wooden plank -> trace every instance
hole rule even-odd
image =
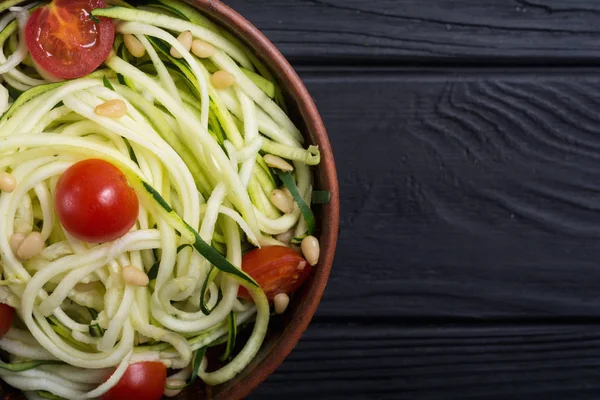
[[[342,215],[339,245],[332,276],[317,315],[324,318],[350,317],[355,318],[571,318],[600,316],[600,211],[600,75],[597,70],[505,71],[381,69],[369,73],[319,68],[300,71],[317,103],[329,130],[339,171]]]
[[[360,64],[370,60],[416,62],[424,61],[497,62],[534,63],[544,65],[550,62],[597,62],[600,55],[597,39],[600,27],[600,3],[594,0],[485,0],[369,0],[228,0],[226,3],[241,13],[271,38],[287,57],[296,62],[319,61],[354,61]]]
[[[572,400],[597,399],[600,392],[600,327],[595,325],[484,325],[432,326],[404,326],[400,324],[373,324],[365,325],[316,323],[311,326],[298,346],[280,368],[252,395],[250,399],[286,398],[297,399],[370,399],[445,400],[483,399],[492,400],[568,399]]]

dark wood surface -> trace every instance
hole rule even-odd
[[[600,399],[600,2],[591,0],[230,0],[226,1],[266,33],[297,68],[316,101],[330,133],[339,171],[342,213],[340,238],[332,276],[316,317],[294,352],[276,373],[253,394],[250,398],[347,399]]]

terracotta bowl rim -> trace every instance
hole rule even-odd
[[[300,307],[295,312],[293,323],[287,326],[275,341],[267,355],[252,370],[240,372],[233,385],[222,384],[223,388],[215,391],[214,397],[207,393],[211,398],[228,399],[239,399],[245,397],[279,367],[296,345],[307,328],[317,308],[323,294],[332,266],[339,226],[339,192],[337,174],[330,142],[322,119],[310,94],[293,68],[271,41],[246,19],[219,0],[185,0],[205,12],[216,21],[232,31],[241,39],[264,61],[281,84],[283,90],[295,100],[311,141],[319,145],[322,161],[318,169],[321,179],[321,185],[331,191],[331,200],[322,214],[327,216],[326,220],[320,221],[322,228],[320,238],[321,256],[310,285],[304,292]]]

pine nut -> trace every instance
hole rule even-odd
[[[183,389],[183,388],[186,384],[186,382],[180,379],[169,379],[169,377],[166,381],[165,388],[163,392],[164,396],[169,397],[174,397],[178,395]],[[182,389],[171,389],[167,388],[167,386],[174,387],[182,387]]]
[[[11,237],[10,242],[11,248],[15,256],[19,247],[23,242],[26,237],[26,234],[22,233],[14,233]]]
[[[112,118],[121,118],[127,114],[127,107],[126,103],[122,100],[118,99],[112,99],[114,100],[109,100],[95,107],[95,112],[97,115]]]
[[[285,188],[281,189],[283,193],[293,204],[295,201],[291,193],[287,187],[283,187]]]
[[[292,228],[288,230],[275,236],[275,239],[283,243],[288,244],[292,238],[293,238],[295,229],[293,228]]]
[[[274,189],[271,193],[270,200],[273,205],[283,212],[287,214],[292,213],[294,209],[294,204],[293,199],[285,194],[285,192],[279,189]]]
[[[318,261],[320,253],[320,247],[319,242],[317,238],[313,236],[307,236],[302,240],[301,245],[302,252],[308,263],[312,266],[316,265]]]
[[[290,300],[288,295],[284,293],[280,293],[275,296],[274,301],[274,309],[276,314],[283,314],[287,308],[289,304]]]
[[[128,265],[123,268],[122,271],[123,278],[126,284],[141,287],[146,287],[149,283],[149,279],[147,275],[142,271],[134,266]]]
[[[13,175],[4,171],[0,173],[0,191],[10,193],[14,191],[17,185],[17,181]]]
[[[130,34],[124,34],[123,37],[125,45],[127,49],[134,57],[139,58],[143,57],[147,51],[143,45],[134,35]]]
[[[21,260],[27,260],[33,257],[38,255],[43,249],[45,245],[45,241],[41,233],[37,232],[32,232],[27,235],[18,248],[16,253],[17,257]]]
[[[192,46],[193,38],[191,31],[188,30],[181,33],[177,38],[177,39],[182,46],[189,52]],[[173,46],[170,51],[171,56],[172,56],[179,59],[179,58],[183,58],[183,57]]]
[[[209,58],[214,55],[216,51],[214,47],[210,44],[201,40],[195,39],[192,43],[191,50],[194,55],[200,58]]]
[[[217,89],[224,89],[229,87],[236,83],[235,77],[230,73],[226,71],[221,70],[216,72],[212,75],[210,79],[213,86]]]
[[[294,167],[289,163],[283,159],[277,156],[270,154],[266,154],[263,158],[266,164],[270,167],[279,169],[283,171],[293,171]]]

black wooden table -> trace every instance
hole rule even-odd
[[[334,268],[323,302],[303,340],[281,368],[250,397],[256,399],[600,399],[600,0],[225,0],[268,35],[296,67],[314,97],[329,131],[339,170],[342,214],[341,233]]]

